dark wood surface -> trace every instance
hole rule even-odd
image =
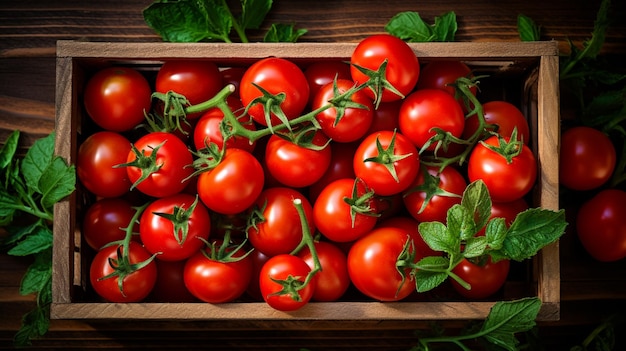
[[[54,127],[55,71],[55,42],[60,39],[140,42],[161,40],[144,22],[141,12],[151,1],[145,0],[84,1],[2,0],[0,4],[0,141],[13,129],[24,131],[23,148],[27,147],[37,138],[49,133]],[[369,322],[337,323],[330,322],[222,323],[214,321],[200,322],[105,322],[53,321],[47,336],[36,342],[35,347],[48,350],[72,347],[82,349],[97,347],[171,349],[194,348],[209,344],[215,349],[275,349],[296,350],[303,347],[317,350],[333,348],[354,349],[390,349],[405,350],[415,344],[415,330],[428,327],[427,322],[401,323],[388,322],[376,323]],[[599,1],[580,0],[472,1],[369,1],[343,0],[301,1],[276,0],[267,22],[293,22],[310,32],[301,40],[328,42],[356,41],[368,35],[384,31],[384,26],[393,15],[402,11],[417,11],[428,21],[448,11],[456,11],[459,26],[456,41],[518,41],[516,18],[519,13],[526,14],[542,25],[544,39],[556,39],[564,52],[568,48],[567,39],[578,45],[590,36]],[[625,263],[599,264],[587,256],[569,232],[561,242],[562,308],[561,321],[542,324],[539,333],[549,350],[567,349],[582,340],[601,320],[618,311],[626,311]],[[33,297],[19,295],[17,286],[30,260],[0,255],[0,348],[10,348],[12,338],[19,325],[21,316],[34,306]],[[626,25],[621,20],[626,14],[626,1],[614,1],[613,13],[618,20],[611,27],[603,53],[626,57]],[[448,326],[453,330],[462,324],[457,322]],[[261,35],[253,32],[252,39],[257,41]]]

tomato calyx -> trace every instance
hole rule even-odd
[[[415,262],[417,255],[414,242],[408,234],[407,239],[404,245],[402,250],[398,256],[396,260],[396,271],[400,274],[401,278],[401,282],[398,286],[396,292],[396,296],[400,292],[406,281],[407,277],[407,269],[410,275],[414,275],[417,268]]]
[[[500,155],[506,159],[507,164],[512,163],[514,158],[518,156],[522,153],[524,144],[523,140],[517,140],[517,128],[514,128],[510,138],[506,138],[501,136],[497,134],[498,146],[488,144],[483,141],[479,142],[488,149]]]
[[[297,130],[293,130],[287,133],[276,133],[276,135],[300,147],[312,150],[319,151],[325,149],[331,143],[331,139],[327,139],[323,145],[319,145],[314,142],[316,134],[320,129],[313,125],[305,125],[301,126]]]
[[[234,244],[230,239],[231,235],[230,230],[227,230],[224,235],[224,239],[211,242],[210,243],[203,239],[199,239],[204,241],[207,247],[205,250],[201,250],[202,254],[209,260],[225,263],[237,262],[247,257],[254,249],[251,249],[243,254],[240,254],[248,240],[244,240],[238,244]]]
[[[398,90],[387,80],[386,76],[386,72],[388,61],[386,58],[380,65],[377,70],[372,70],[365,67],[360,66],[356,64],[352,63],[352,65],[356,68],[362,73],[368,77],[366,84],[372,91],[374,94],[374,104],[377,109],[382,99],[384,89],[387,90],[395,94],[403,99],[405,96]]]
[[[385,167],[396,182],[400,182],[395,168],[394,163],[403,159],[411,156],[413,154],[394,155],[395,148],[396,134],[396,130],[394,130],[393,135],[387,148],[385,149],[382,145],[378,137],[376,139],[376,144],[378,155],[376,156],[365,159],[363,162],[375,162],[380,164]]]
[[[205,147],[196,151],[196,152],[191,151],[195,158],[191,166],[197,170],[188,177],[191,178],[203,172],[213,169],[219,165],[224,158],[227,150],[226,145],[226,141],[224,138],[223,144],[221,148],[215,143],[211,142],[207,144],[205,140]]]
[[[332,105],[336,112],[336,116],[333,123],[333,127],[337,126],[345,114],[347,109],[363,109],[368,110],[370,109],[366,106],[353,100],[352,101],[352,96],[365,87],[365,85],[361,85],[359,86],[355,84],[352,88],[342,93],[338,87],[337,82],[337,75],[333,82],[333,97],[326,101]]]
[[[163,166],[165,164],[157,162],[157,156],[159,149],[168,141],[166,140],[154,147],[150,147],[151,151],[149,156],[146,156],[146,149],[138,150],[134,144],[131,145],[131,149],[135,156],[133,161],[113,166],[116,168],[121,167],[135,167],[141,170],[141,175],[131,186],[130,190],[132,190],[154,173],[159,171]]]
[[[432,198],[436,196],[455,197],[459,198],[462,196],[457,194],[447,191],[440,187],[441,179],[439,175],[433,175],[429,173],[427,167],[420,167],[423,176],[424,182],[421,184],[416,186],[409,189],[403,193],[403,197],[406,197],[415,192],[425,192],[425,197],[421,206],[417,213],[420,214],[426,209]]]
[[[291,128],[288,118],[280,106],[286,100],[286,94],[282,92],[275,95],[271,93],[256,83],[252,82],[251,84],[259,90],[263,94],[253,100],[247,105],[244,113],[248,113],[249,109],[256,104],[262,104],[264,112],[264,118],[267,126],[273,134],[273,127],[271,119],[273,113],[278,119],[278,120],[290,130]]]
[[[188,234],[189,224],[189,220],[198,203],[198,198],[197,194],[194,201],[186,210],[181,206],[174,206],[171,213],[154,212],[154,214],[161,217],[171,221],[173,226],[173,234],[178,244],[182,246],[186,239]]]
[[[350,210],[351,222],[352,228],[354,228],[357,214],[376,217],[380,216],[372,206],[372,202],[375,195],[375,192],[369,188],[363,195],[359,195],[358,188],[358,183],[365,183],[360,179],[356,177],[352,190],[351,197],[344,197],[343,201],[350,206]]]

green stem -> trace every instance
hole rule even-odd
[[[248,43],[249,41],[246,35],[244,30],[241,26],[237,20],[233,15],[226,1],[227,0],[222,0],[222,6],[228,13],[228,14],[232,20],[233,27],[238,35],[242,43]],[[225,42],[229,43],[232,41],[227,37],[223,39]]]
[[[304,282],[299,286],[297,290],[305,288],[318,272],[322,269],[320,261],[315,248],[313,237],[310,231],[309,225],[304,210],[301,199],[296,198],[292,201],[299,215],[301,221],[302,231],[303,235],[301,241],[297,247],[293,250],[291,254],[293,255],[300,251],[304,246],[308,247],[312,256],[314,264],[314,268],[308,273],[306,278]]]

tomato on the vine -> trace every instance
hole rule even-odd
[[[316,287],[312,297],[313,301],[336,301],[344,295],[351,283],[347,268],[347,259],[346,255],[341,249],[331,242],[320,241],[313,244],[320,263],[322,270],[316,273]],[[308,247],[304,247],[298,254],[309,266],[313,270],[315,267],[314,260],[311,251]]]
[[[511,137],[514,129],[518,130],[517,131],[518,138],[528,145],[530,141],[530,130],[528,122],[522,112],[514,105],[506,101],[494,100],[482,104],[484,118],[486,123],[497,127],[496,132],[504,137]],[[463,138],[468,139],[477,131],[479,123],[477,114],[473,114],[466,119],[465,124],[465,128],[463,132]]]
[[[417,89],[441,89],[447,91],[451,96],[455,96],[456,90],[452,84],[459,78],[472,78],[473,76],[471,69],[463,61],[455,60],[435,60],[428,63],[422,67],[417,84]],[[477,88],[472,86],[471,91],[476,96]]]
[[[412,217],[406,216],[394,216],[377,224],[376,228],[391,227],[398,228],[403,230],[411,236],[414,244],[416,255],[418,256],[418,260],[421,258],[431,256],[436,256],[441,254],[441,252],[434,251],[423,239],[419,231],[419,222]]]
[[[311,102],[322,86],[333,82],[334,79],[351,79],[350,67],[347,63],[340,61],[318,61],[307,66],[304,70],[305,78],[306,76],[310,89],[310,95],[309,102]]]
[[[292,294],[278,294],[284,287],[275,280],[290,280],[292,285],[301,286],[305,281],[307,276],[311,270],[308,264],[300,257],[288,254],[280,254],[270,258],[262,267],[259,276],[260,291],[266,303],[274,309],[282,311],[294,311],[299,309],[306,305],[311,299],[316,289],[316,278],[310,280],[308,284],[302,288],[293,293],[298,295],[293,297]]]
[[[121,241],[126,237],[125,228],[132,225],[137,229],[132,232],[138,232],[138,225],[131,223],[136,210],[133,208],[131,203],[123,198],[102,198],[91,205],[86,211],[82,223],[82,233],[86,243],[95,250],[99,250],[105,245],[115,241]]]
[[[377,108],[373,112],[373,119],[368,132],[364,135],[368,135],[376,132],[385,130],[390,131],[397,130],[399,127],[399,118],[400,108],[402,104],[403,100],[398,100],[394,101],[386,102],[381,102]]]
[[[468,290],[455,280],[451,279],[452,286],[462,296],[469,299],[484,299],[493,295],[501,289],[505,282],[510,269],[510,261],[505,259],[494,263],[489,256],[485,262],[474,263],[467,259],[464,259],[451,271],[472,287]]]
[[[353,159],[354,153],[359,145],[357,141],[353,143],[345,143],[338,147],[332,148],[331,158],[329,166],[323,176],[316,182],[309,186],[309,198],[313,204],[321,191],[329,184],[333,181],[344,178],[355,178],[353,163]]]
[[[530,208],[527,202],[524,198],[520,198],[509,202],[492,202],[491,213],[489,219],[498,218],[505,218],[505,224],[509,227],[513,222],[519,213],[520,213]],[[485,228],[483,228],[475,235],[479,236],[485,234]]]

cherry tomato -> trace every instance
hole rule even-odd
[[[156,263],[153,261],[141,268],[129,274],[123,279],[121,292],[118,283],[119,276],[104,278],[114,272],[114,268],[110,265],[112,261],[121,261],[118,251],[123,255],[123,248],[118,245],[112,245],[101,249],[94,257],[90,266],[90,283],[96,293],[104,299],[110,302],[139,302],[146,298],[151,292],[155,284],[157,277]],[[136,264],[147,260],[152,256],[138,242],[131,241],[129,247],[129,260],[130,264]]]
[[[345,143],[337,147],[333,147],[332,150],[330,163],[324,175],[317,181],[309,187],[309,198],[313,204],[321,191],[330,183],[335,180],[343,178],[355,178],[353,163],[353,159],[354,153],[359,144],[357,142],[353,143]]]
[[[341,61],[318,61],[307,66],[304,71],[306,77],[310,88],[310,97],[309,102],[311,102],[322,86],[332,82],[336,79],[347,79],[351,80],[350,65]]]
[[[237,97],[239,97],[241,79],[246,70],[246,67],[227,67],[220,71],[222,78],[223,85],[225,86],[231,83],[235,88],[234,92],[230,95]]]
[[[451,281],[453,288],[462,296],[469,299],[484,299],[493,295],[501,289],[505,282],[509,272],[510,264],[510,260],[503,260],[493,263],[489,257],[485,263],[474,263],[466,259],[464,259],[451,271],[471,286],[471,289],[466,289],[453,279]]]
[[[398,95],[386,88],[381,92],[380,101],[391,101],[398,100],[408,95],[415,88],[420,72],[420,68],[418,58],[408,44],[397,37],[387,34],[375,34],[367,37],[359,42],[351,57],[351,74],[353,81],[362,84],[369,80],[369,77],[358,69],[357,66],[371,70],[376,71],[386,59],[387,63],[385,74],[386,80],[402,95]],[[372,98],[376,97],[372,89],[365,89],[365,92]]]
[[[368,131],[365,135],[369,135],[375,132],[382,131],[393,131],[399,129],[399,118],[400,108],[402,104],[403,100],[395,100],[397,101],[385,102],[381,102],[377,108],[373,112],[373,120]]]
[[[403,230],[411,236],[415,246],[415,251],[418,257],[417,261],[422,258],[430,256],[438,256],[442,253],[433,250],[426,244],[421,235],[418,228],[419,222],[413,218],[408,216],[394,216],[377,224],[376,228],[391,227],[398,228]]]
[[[382,227],[373,230],[353,243],[348,254],[348,270],[350,278],[354,285],[360,292],[369,297],[381,301],[400,301],[416,290],[414,278],[411,276],[409,268],[404,270],[405,280],[400,274],[396,265],[399,256],[408,240],[412,238],[405,230],[393,227]]]
[[[131,149],[131,143],[127,138],[115,132],[101,131],[90,135],[79,147],[76,165],[77,176],[82,185],[89,191],[97,196],[106,197],[118,197],[127,193],[130,189],[132,184],[125,169],[113,167],[127,162],[127,156]]]
[[[447,91],[451,96],[455,96],[456,90],[452,85],[459,77],[472,78],[473,76],[471,69],[464,62],[456,60],[436,60],[428,63],[422,67],[417,84],[417,89],[441,89]],[[477,90],[474,86],[470,91],[475,95]]]
[[[159,302],[196,302],[199,300],[193,295],[192,295],[186,287],[184,281],[184,270],[187,260],[173,261],[155,260],[157,268],[157,280],[150,296],[151,300]]]
[[[259,275],[262,268],[264,264],[268,261],[270,257],[264,254],[258,250],[255,249],[250,252],[249,256],[253,266],[251,279],[246,292],[253,300],[258,301],[264,301],[260,291],[260,286]]]
[[[210,216],[203,204],[190,194],[181,193],[158,199],[149,204],[142,214],[139,227],[141,240],[148,251],[157,255],[158,259],[169,261],[183,260],[188,258],[204,246],[204,240],[208,239],[211,227]],[[193,205],[193,210],[189,212]]]
[[[312,297],[313,301],[323,301],[328,302],[337,300],[343,296],[349,287],[351,283],[347,268],[347,258],[345,253],[339,248],[331,242],[315,242],[314,245],[322,270],[316,273],[316,287]],[[310,248],[306,247],[297,255],[301,258],[308,264],[311,269],[315,268],[313,257]]]
[[[407,96],[400,109],[399,120],[399,129],[401,133],[411,140],[419,150],[437,133],[432,128],[438,128],[450,133],[455,137],[460,137],[463,132],[465,124],[465,117],[460,104],[451,95],[440,89],[422,89],[414,92]],[[435,150],[437,143],[433,143],[426,149],[430,151]]]
[[[514,105],[508,102],[496,100],[487,102],[482,105],[485,121],[486,123],[497,126],[497,133],[505,137],[511,137],[513,130],[517,128],[517,138],[523,140],[525,144],[529,144],[530,136],[529,124],[522,112]],[[477,115],[473,114],[466,119],[465,124],[465,129],[463,133],[463,138],[468,139],[478,128],[478,119]]]
[[[264,95],[255,84],[272,94],[284,94],[284,100],[279,104],[287,119],[292,119],[299,116],[307,105],[309,98],[310,90],[307,79],[302,71],[297,65],[290,61],[282,58],[270,57],[257,61],[248,68],[241,79],[240,92],[241,100],[244,106],[249,107],[249,113],[257,123],[267,126],[268,124],[265,117],[264,105],[259,103],[249,106],[252,101]],[[271,125],[276,125],[281,122],[272,112],[271,119]]]
[[[298,291],[299,299],[295,300],[290,294],[276,294],[284,288],[274,280],[286,280],[291,277],[300,282],[304,282],[311,269],[307,263],[302,258],[288,254],[281,254],[270,258],[263,266],[260,272],[259,280],[261,294],[268,305],[277,310],[284,311],[294,311],[299,309],[306,305],[311,299],[315,291],[316,285],[316,279],[311,280],[305,287]]]
[[[120,132],[130,130],[145,120],[145,112],[150,111],[152,90],[146,78],[136,70],[124,67],[110,67],[99,71],[88,80],[84,92],[84,105],[88,115],[97,125],[106,130]]]
[[[609,137],[600,131],[590,127],[580,126],[571,128],[563,132],[561,138],[559,161],[559,178],[560,184],[570,189],[580,191],[596,189],[607,182],[611,177],[614,171],[617,159],[615,147]]]
[[[626,207],[626,192],[618,189],[605,189],[600,191],[579,208],[576,219],[576,227],[578,238],[587,252],[595,259],[602,262],[611,262],[621,260],[626,257]]]
[[[85,213],[83,220],[82,233],[86,243],[92,248],[96,250],[100,250],[105,245],[115,241],[122,241],[125,237],[125,230],[130,224],[135,212],[130,202],[122,198],[102,198],[90,206]],[[136,224],[132,226],[137,229],[134,232],[138,231]]]

